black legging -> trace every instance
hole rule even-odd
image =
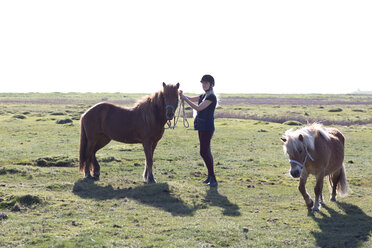
[[[203,159],[206,166],[208,170],[208,174],[210,175],[214,175],[213,157],[211,153],[211,145],[210,147],[212,137],[214,132],[215,131],[201,131],[199,130],[198,132],[200,144],[200,154]]]

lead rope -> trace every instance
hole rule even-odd
[[[181,100],[179,106],[177,117],[175,115],[174,120],[174,124],[172,128],[171,120],[170,119],[167,123],[169,129],[174,129],[176,126],[178,122],[180,115],[181,109],[182,107],[182,111],[183,125],[185,128],[189,128],[189,123],[186,116],[184,104],[184,100]]]

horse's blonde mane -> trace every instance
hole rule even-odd
[[[322,124],[317,123],[313,123],[312,125],[304,127],[300,129],[296,130],[291,129],[286,131],[284,135],[287,141],[285,143],[283,147],[284,152],[287,153],[294,150],[296,151],[304,144],[305,147],[314,150],[315,146],[314,144],[315,138],[317,134],[318,133],[327,140],[330,140],[330,137],[328,133]],[[303,139],[303,141],[300,140],[300,135],[302,135]]]

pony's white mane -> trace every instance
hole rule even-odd
[[[325,129],[322,124],[316,123],[312,124],[312,125],[304,127],[300,129],[296,130],[291,129],[286,131],[284,135],[287,140],[284,145],[283,148],[284,152],[287,153],[289,149],[298,151],[298,149],[302,146],[302,142],[306,148],[311,148],[309,149],[314,150],[314,144],[315,136],[317,132],[327,140],[330,140],[330,137],[328,133]],[[303,138],[303,142],[299,139],[299,138],[301,134]],[[290,146],[292,147],[287,147]]]

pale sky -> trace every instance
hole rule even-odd
[[[372,1],[303,1],[299,0],[287,1],[272,0],[242,1],[195,0],[181,1],[174,0],[96,1],[31,1],[1,0],[0,5],[0,92],[97,92],[150,93],[161,89],[163,83],[179,83],[185,92],[202,92],[200,80],[204,73],[213,75],[216,81],[215,91],[219,93],[349,93],[357,90],[372,91]]]

